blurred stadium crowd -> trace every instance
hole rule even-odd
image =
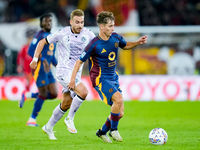
[[[46,12],[54,12],[56,15],[60,24],[64,26],[69,24],[69,15],[72,10],[78,7],[84,10],[85,14],[85,26],[96,26],[95,20],[96,12],[94,7],[94,3],[98,3],[99,0],[83,0],[85,1],[79,0],[0,0],[0,21],[1,23],[5,22],[9,23],[25,21],[28,19],[37,17],[41,15]],[[200,16],[199,18],[200,10],[200,0],[135,0],[131,0],[135,2],[139,15],[139,23],[141,26],[158,25],[200,25]],[[112,2],[114,0],[106,0]],[[121,0],[122,2],[127,0]],[[114,1],[118,2],[119,0]]]
[[[87,26],[91,26],[96,25],[95,22],[95,15],[90,5],[90,1],[88,0],[83,1],[77,0],[1,0],[0,3],[0,22],[5,22],[9,23],[26,21],[28,19],[37,17],[47,12],[51,12],[55,13],[55,14],[58,19],[59,23],[63,26],[69,25],[69,15],[74,8],[80,7],[84,10],[86,18],[85,25]]]
[[[85,26],[96,26],[95,18],[98,12],[102,10],[112,11],[116,17],[116,26],[125,26],[124,20],[127,20],[128,16],[132,22],[139,22],[136,24],[143,27],[150,26],[193,25],[200,25],[200,0],[0,0],[0,23],[12,23],[23,22],[39,16],[47,12],[53,12],[57,18],[59,27],[69,25],[69,15],[76,7],[85,11]],[[149,43],[142,48],[137,48],[132,51],[126,52],[120,52],[119,57],[123,57],[119,60],[118,67],[119,74],[167,74],[167,70],[169,65],[169,57],[176,53],[176,52],[183,51],[187,52],[188,56],[185,56],[190,60],[189,64],[194,67],[200,68],[200,60],[196,59],[194,60],[195,55],[200,56],[195,54],[194,49],[200,53],[198,37],[200,37],[199,33],[191,34],[179,33],[181,34],[149,34]],[[16,75],[17,66],[15,65],[17,60],[17,51],[8,51],[5,45],[2,41],[0,36],[0,64],[5,64],[0,66],[0,75]],[[130,13],[133,8],[139,16],[136,19],[130,18]],[[191,74],[186,65],[185,70]],[[173,65],[180,61],[177,58]],[[137,37],[138,33],[132,35]],[[181,54],[179,58],[185,57]],[[13,56],[7,59],[10,54]],[[129,22],[129,26],[133,25]],[[130,34],[127,35],[129,38]],[[176,72],[177,68],[174,69]]]
[[[148,25],[200,25],[200,16],[199,18],[200,12],[200,1],[198,0],[137,0],[138,9],[139,15],[140,25],[144,26]]]

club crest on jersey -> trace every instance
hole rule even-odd
[[[81,40],[82,42],[86,42],[86,38],[84,37],[82,37]]]
[[[118,42],[115,42],[115,47],[118,48]]]
[[[113,91],[113,89],[111,87],[109,90],[109,93],[112,93]]]

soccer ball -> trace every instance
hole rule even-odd
[[[168,136],[165,130],[161,128],[154,128],[154,130],[153,128],[149,134],[149,140],[152,144],[157,145],[163,145],[167,142],[168,138]]]

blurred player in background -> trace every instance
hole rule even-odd
[[[28,50],[31,42],[36,32],[36,29],[31,28],[27,28],[25,36],[26,36],[27,40],[27,42],[22,48],[18,54],[17,59],[17,72],[20,73],[24,73],[24,74],[26,81],[25,86],[25,90],[23,91],[21,100],[19,102],[19,107],[22,108],[24,103],[25,97],[25,93],[29,93],[30,96],[27,97],[32,98],[36,98],[38,94],[39,93],[33,93],[29,92],[30,88],[31,80],[32,82],[33,77],[30,66],[29,65],[32,60],[32,58],[29,54],[28,56]]]
[[[70,80],[73,67],[75,63],[78,59],[82,53],[85,47],[95,36],[93,32],[86,28],[84,28],[84,13],[81,9],[76,9],[71,13],[70,20],[70,25],[48,36],[40,41],[36,49],[32,63],[30,64],[31,68],[35,69],[38,65],[36,60],[37,60],[40,54],[43,50],[44,45],[52,43],[57,41],[58,59],[58,64],[56,67],[56,74],[58,82],[63,86],[62,95],[62,102],[55,108],[51,117],[46,125],[41,129],[48,135],[50,139],[54,140],[55,138],[53,128],[58,121],[59,121],[69,108],[70,108],[68,115],[64,120],[64,121],[67,126],[68,130],[72,133],[78,133],[74,125],[74,115],[85,99],[88,93],[87,89],[81,80],[82,66],[79,70],[76,77],[76,88],[75,92],[68,89],[67,86]]]
[[[26,30],[25,35],[27,39],[25,46],[24,44],[23,46],[19,52],[17,56],[17,71],[20,75],[22,72],[26,79],[26,91],[29,91],[31,81],[33,78],[31,71],[31,69],[29,65],[32,60],[32,59],[28,54],[28,49],[31,42],[36,32],[36,29],[35,29],[28,27]]]
[[[57,65],[57,61],[54,54],[55,54],[55,50],[56,44],[54,43],[50,43],[52,44],[46,45],[44,46],[42,52],[38,57],[34,57],[32,61],[38,62],[38,66],[33,71],[33,76],[37,86],[39,92],[36,99],[32,113],[28,121],[27,122],[27,126],[39,126],[36,122],[36,118],[41,109],[43,104],[46,99],[53,99],[57,97],[57,89],[56,85],[55,80],[51,71],[50,70],[50,64],[52,64],[55,66]],[[33,57],[36,47],[37,46],[39,41],[49,35],[52,27],[52,15],[50,14],[45,14],[40,17],[40,26],[42,29],[38,32],[35,35],[29,48],[28,53],[31,57]],[[28,95],[31,97],[30,93],[25,93],[24,96],[24,101],[26,97]],[[24,103],[23,99],[22,100]]]
[[[147,42],[147,36],[140,37],[138,41],[132,42],[126,42],[124,38],[117,33],[113,33],[114,29],[114,21],[115,19],[112,12],[102,11],[97,16],[97,23],[100,29],[99,35],[92,40],[87,46],[79,59],[75,64],[71,77],[70,83],[67,87],[71,90],[77,91],[76,90],[77,87],[75,83],[76,79],[76,75],[79,69],[86,60],[89,59],[90,77],[93,86],[99,94],[102,99],[106,104],[111,106],[111,113],[102,127],[102,128],[97,131],[96,134],[99,137],[105,142],[112,143],[111,139],[107,136],[107,132],[110,131],[109,134],[114,140],[121,142],[123,140],[118,131],[118,127],[119,119],[123,117],[124,109],[123,99],[118,79],[118,74],[116,71],[116,67],[118,51],[118,47],[119,47],[125,50],[131,49],[136,46]]]

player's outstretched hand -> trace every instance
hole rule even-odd
[[[67,86],[68,89],[73,91],[75,88],[75,80],[74,82],[72,81],[71,80]]]
[[[140,45],[143,44],[147,43],[147,37],[149,36],[146,35],[141,37],[140,36],[139,40],[138,40]]]
[[[37,65],[37,62],[32,60],[30,64],[29,64],[32,69],[36,69]]]

